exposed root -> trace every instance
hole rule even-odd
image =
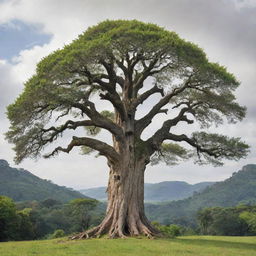
[[[147,226],[140,221],[136,224],[138,225],[132,225],[129,229],[128,233],[126,233],[116,225],[108,230],[107,229],[109,223],[105,222],[98,226],[86,231],[75,235],[70,237],[71,240],[97,238],[101,237],[103,235],[108,234],[108,237],[112,239],[116,238],[120,238],[137,237],[143,235],[150,239],[154,239],[156,237],[160,237],[161,233],[157,230],[150,224]]]
[[[101,226],[96,226],[98,227],[95,227],[91,229],[80,233],[70,237],[69,239],[73,240],[82,239],[87,239],[95,237],[97,237],[97,232],[99,231],[100,227]]]

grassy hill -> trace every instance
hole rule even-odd
[[[220,206],[227,207],[231,206],[235,206],[239,204],[256,204],[256,165],[251,164],[245,166],[239,171],[235,173],[228,179],[222,182],[218,182],[199,193],[194,194],[193,196],[186,199],[162,204],[157,205],[149,204],[146,205],[146,210],[147,214],[152,220],[156,220],[162,223],[170,223],[174,222],[182,224],[184,222],[189,221],[194,222],[195,220],[196,213],[199,209],[207,207]]]
[[[256,237],[233,237],[189,236],[187,237],[181,237],[174,239],[157,239],[151,240],[143,238],[144,239],[136,239],[132,238],[126,239],[96,239],[73,241],[69,241],[65,239],[17,242],[0,243],[0,255],[7,256],[19,256],[23,255],[30,256],[34,255],[43,256],[47,256],[51,255],[58,256],[66,256],[75,255],[80,256],[84,255],[91,256],[132,256],[136,255],[143,256],[154,256],[158,255],[163,256],[232,256],[256,256]]]
[[[4,195],[10,197],[15,201],[21,201],[36,200],[41,201],[50,198],[54,199],[61,202],[66,202],[75,198],[85,198],[84,195],[76,191],[74,191],[65,187],[56,185],[49,181],[41,179],[38,177],[23,169],[18,169],[10,167],[7,161],[3,160],[0,160],[0,195]]]
[[[166,181],[158,183],[150,184],[145,183],[145,194],[144,192],[146,202],[159,202],[175,200],[183,199],[192,196],[194,192],[199,192],[206,188],[206,187],[211,186],[215,182],[203,182],[196,184],[192,185],[182,181]],[[98,200],[106,201],[107,199],[106,191],[106,187],[99,187],[93,188],[88,189],[80,190],[80,192],[87,196],[94,198]]]

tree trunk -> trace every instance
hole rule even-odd
[[[77,236],[72,238],[81,238],[98,237],[105,234],[108,234],[110,238],[144,235],[150,238],[158,234],[158,232],[150,223],[146,217],[144,211],[144,177],[145,163],[138,162],[133,166],[128,166],[125,164],[117,169],[111,167],[108,188],[108,205],[105,218],[100,225]]]
[[[107,190],[108,194],[108,204],[105,217],[100,225],[72,238],[81,238],[98,237],[105,234],[108,234],[110,238],[144,235],[150,238],[160,233],[156,228],[154,228],[145,216],[144,205],[144,174],[146,167],[146,156],[141,154],[139,156],[135,146],[134,123],[134,115],[128,115],[128,118],[124,123],[117,113],[115,122],[119,124],[123,128],[125,135],[125,141],[119,142],[113,136],[113,145],[116,151],[120,154],[121,158],[118,163],[108,162],[110,169],[108,186]]]
[[[98,237],[105,234],[108,234],[110,238],[132,236],[145,235],[148,237],[152,237],[160,233],[149,222],[145,215],[144,208],[144,174],[146,166],[145,156],[139,156],[135,154],[135,140],[133,130],[133,125],[128,122],[125,128],[126,134],[126,142],[121,144],[114,140],[114,146],[117,152],[122,156],[118,163],[114,163],[108,162],[110,169],[107,193],[108,191],[108,204],[105,217],[100,225],[73,238],[81,238]]]

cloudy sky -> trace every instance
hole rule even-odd
[[[225,179],[246,164],[252,163],[256,164],[256,106],[255,102],[256,92],[256,0],[132,0],[128,1],[118,0],[0,0],[0,140],[0,158],[8,161],[11,166],[15,166],[13,162],[14,153],[11,146],[4,139],[4,134],[8,129],[9,124],[5,114],[6,106],[14,101],[23,89],[23,83],[32,75],[39,60],[46,55],[70,42],[90,26],[106,19],[137,19],[142,21],[155,23],[167,29],[177,32],[182,38],[194,42],[204,49],[211,61],[218,62],[226,67],[241,81],[241,85],[236,94],[239,104],[248,106],[247,116],[241,123],[234,125],[226,125],[218,130],[231,136],[242,137],[251,147],[251,153],[247,158],[237,162],[229,161],[222,167],[215,168],[211,166],[197,166],[190,162],[173,167],[168,167],[161,165],[148,168],[146,175],[146,182],[157,182],[165,180],[182,180],[192,183],[203,181],[216,181]],[[106,185],[108,173],[107,165],[103,158],[95,158],[81,155],[78,150],[72,152],[68,155],[62,154],[50,160],[41,159],[37,161],[25,160],[17,167],[26,169],[40,177],[49,179],[58,184],[78,189]]]

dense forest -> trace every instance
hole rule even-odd
[[[206,208],[202,210],[197,213],[197,221],[198,219],[200,233],[206,235],[213,235],[230,236],[234,235],[238,236],[249,235],[256,235],[256,205],[252,206],[246,205],[239,205],[235,207],[218,207]]]
[[[14,203],[12,199],[4,196],[0,196],[0,241],[21,240],[29,240],[53,238],[68,236],[75,233],[80,232],[93,226],[98,225],[104,216],[105,205],[93,199],[75,199],[64,204],[55,200],[50,199],[39,202],[35,201],[19,203]],[[252,206],[246,205],[239,205],[235,207],[215,207],[200,209],[196,214],[196,224],[192,227],[186,223],[181,224],[175,223],[164,225],[156,221],[151,222],[166,235],[172,237],[179,235],[203,234],[206,235],[229,235],[233,236],[256,235],[256,205]]]
[[[15,204],[11,198],[3,196],[0,196],[0,241],[17,240],[29,240],[51,238],[67,235],[81,231],[99,223],[103,217],[104,213],[104,206],[94,199],[88,199],[84,198],[71,200],[67,203],[63,203],[52,199],[48,199],[43,201],[34,201],[18,203]]]

